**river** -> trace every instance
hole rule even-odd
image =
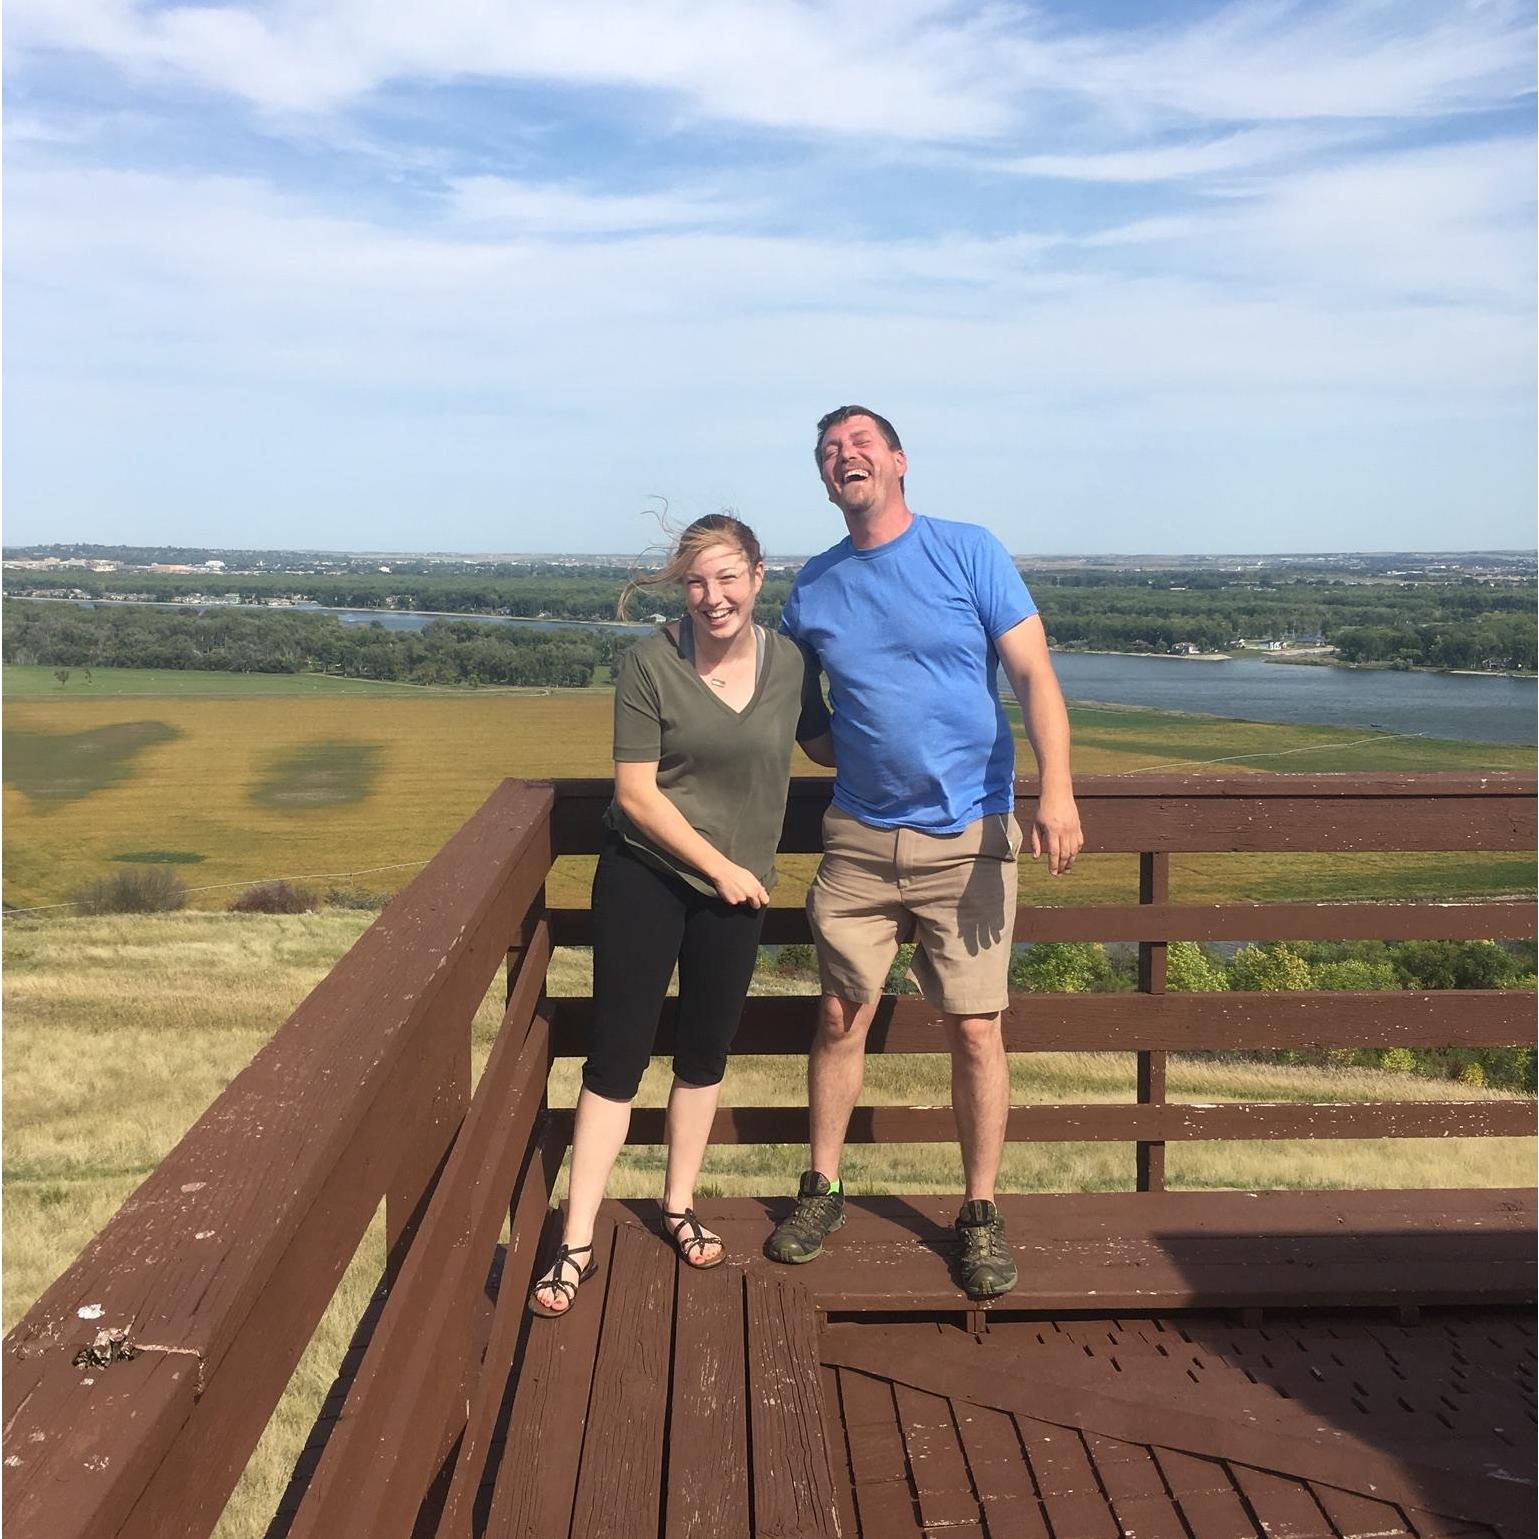
[[[1066,695],[1072,700],[1181,711],[1270,722],[1322,724],[1452,739],[1531,744],[1536,743],[1536,681],[1532,679],[1269,663],[1257,658],[1234,658],[1224,661],[1059,652],[1053,658]],[[571,622],[474,615],[448,616],[419,612],[332,609],[296,604],[301,612],[334,614],[345,624],[379,623],[389,630],[420,630],[435,619],[454,618],[548,630],[566,628]],[[643,628],[595,622],[592,628],[625,632]]]

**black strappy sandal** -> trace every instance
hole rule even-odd
[[[725,1246],[718,1236],[707,1236],[692,1207],[680,1213],[661,1210],[665,1224],[664,1233],[676,1250],[681,1260],[692,1270],[706,1270],[721,1264],[725,1259]],[[714,1243],[723,1247],[712,1260],[699,1261],[691,1259],[691,1248],[697,1256],[708,1245]],[[677,1221],[677,1227],[668,1227],[669,1221]],[[687,1237],[682,1232],[687,1228],[693,1232]]]
[[[596,1269],[596,1261],[592,1259],[583,1267],[573,1258],[580,1253],[592,1253],[593,1248],[591,1244],[572,1247],[563,1244],[558,1247],[555,1260],[548,1274],[535,1283],[526,1302],[529,1312],[538,1317],[554,1319],[561,1318],[570,1313],[578,1286],[592,1277]],[[541,1289],[558,1291],[567,1299],[566,1305],[558,1310],[540,1302],[537,1295]],[[576,1269],[576,1281],[563,1276],[563,1268],[569,1266]]]

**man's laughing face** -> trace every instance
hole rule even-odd
[[[847,514],[867,517],[887,506],[891,498],[900,494],[900,481],[906,470],[906,458],[901,450],[890,449],[878,425],[867,416],[853,416],[828,428],[819,446],[819,471],[830,501]]]

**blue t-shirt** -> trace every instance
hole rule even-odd
[[[858,551],[848,538],[804,565],[784,606],[781,630],[812,651],[828,679],[837,767],[833,801],[870,827],[916,827],[931,833],[954,833],[983,816],[1013,809],[1014,741],[998,695],[997,637],[1038,611],[1001,542],[981,526],[917,516],[901,536],[879,547]]]

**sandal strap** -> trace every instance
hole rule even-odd
[[[532,1291],[537,1292],[543,1289],[553,1289],[561,1292],[569,1302],[573,1300],[586,1268],[574,1259],[578,1253],[592,1253],[592,1243],[581,1246],[560,1245],[547,1276],[536,1282]],[[575,1283],[562,1275],[562,1269],[567,1266],[575,1268],[578,1274]]]
[[[675,1246],[681,1249],[692,1246],[699,1255],[705,1247],[713,1243],[720,1243],[717,1238],[706,1234],[693,1208],[687,1208],[681,1213],[661,1209],[664,1220],[679,1220],[677,1227],[672,1230],[671,1237]],[[681,1238],[682,1232],[687,1227],[693,1232],[688,1238]]]

